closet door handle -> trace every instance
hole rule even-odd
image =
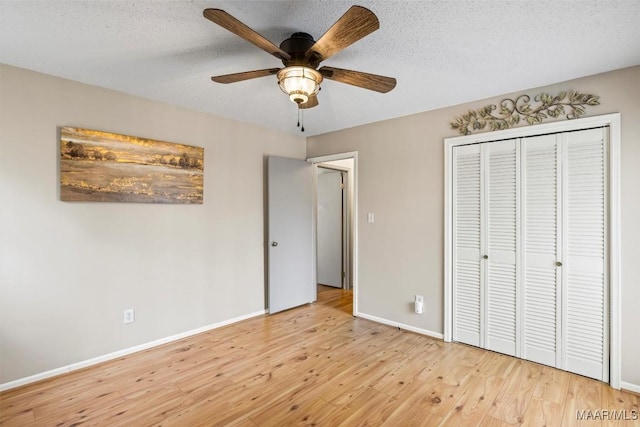
[[[484,255],[483,258],[483,259],[487,260],[485,259],[488,259],[488,255]]]
[[[556,264],[556,266],[561,267],[563,265],[562,262],[558,261],[554,264]]]

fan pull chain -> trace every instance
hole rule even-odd
[[[298,107],[298,112],[297,110],[298,116],[297,128],[301,128],[301,132],[303,132],[305,131],[304,126],[304,122],[303,124],[304,118],[304,111]]]

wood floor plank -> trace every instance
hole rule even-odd
[[[180,408],[185,397],[185,393],[178,389],[169,385],[157,387],[151,388],[125,396],[126,411],[122,405],[114,418],[105,418],[105,425],[112,427],[139,425],[147,425],[162,421],[172,414],[177,412]]]
[[[334,405],[321,399],[307,399],[298,404],[291,405],[283,412],[273,414],[270,420],[268,413],[264,418],[259,414],[253,415],[250,420],[256,425],[306,425],[310,426],[315,425],[321,426],[324,418],[329,414],[333,413],[338,409]]]
[[[404,392],[413,381],[419,380],[420,375],[426,366],[430,366],[439,357],[438,346],[434,345],[435,340],[425,343],[420,352],[400,354],[399,357],[395,357],[385,375],[379,376],[371,381],[369,385],[390,396],[396,396]],[[433,351],[432,347],[437,349]]]
[[[210,390],[210,393],[199,398],[183,404],[181,410],[167,417],[163,425],[172,426],[225,426],[241,419],[246,418],[258,409],[270,406],[278,398],[269,390],[274,389],[276,393],[291,386],[291,380],[284,378],[272,378],[263,376],[247,380],[241,383],[233,383],[227,387],[215,390]]]
[[[412,394],[403,399],[398,398],[391,414],[382,425],[390,427],[403,426],[414,426],[418,427],[422,426],[427,427],[437,426],[442,425],[443,417],[432,412],[419,404],[423,397],[418,394]]]
[[[542,372],[542,366],[540,365],[521,360],[517,360],[515,367],[508,377],[504,386],[493,402],[492,409],[487,414],[497,419],[510,424],[520,424],[524,422],[526,410]]]
[[[507,355],[485,351],[479,364],[476,369],[478,375],[491,377],[498,376],[504,379],[510,377],[512,372],[518,365],[519,359]],[[472,350],[467,350],[477,353],[477,349],[472,347]]]
[[[458,364],[458,357],[463,358],[468,354],[469,346],[458,345],[454,347],[443,346],[440,357],[432,359],[432,363],[424,368],[417,377],[418,382],[412,384],[419,389],[415,391],[420,393],[423,397],[419,404],[433,413],[445,417],[454,407],[457,400],[460,399],[465,389],[463,385],[464,380],[472,373],[468,368]]]
[[[602,394],[602,409],[607,411],[606,417],[608,425],[623,427],[640,426],[640,396],[624,392],[606,386],[601,388]]]
[[[364,391],[345,404],[337,407],[337,410],[323,418],[320,425],[335,426],[375,426],[380,425],[392,414],[393,406],[386,404],[390,401],[388,396],[372,388],[369,388]]]
[[[350,426],[429,426],[470,425],[497,426],[516,425],[639,425],[635,420],[581,421],[575,416],[578,410],[626,411],[628,415],[638,408],[638,396],[613,390],[606,384],[507,356],[456,343],[448,343],[352,316],[352,293],[339,289],[319,287],[318,302],[269,316],[260,316],[37,383],[0,393],[0,425],[25,427],[106,426],[225,426],[248,427],[285,425]]]
[[[59,406],[52,404],[35,407],[34,411],[35,419],[34,425],[43,426],[54,425],[58,427],[74,426],[86,422],[87,419],[92,418],[105,412],[120,411],[116,408],[126,402],[117,391],[113,391],[96,393],[92,391],[87,391],[80,394],[69,403],[69,401],[61,401]]]
[[[325,407],[327,402],[319,397],[320,393],[319,390],[324,386],[323,382],[317,377],[310,375],[304,383],[287,390],[283,393],[279,393],[271,403],[251,412],[249,418],[255,423],[261,425],[276,425],[284,422],[285,419],[304,418],[319,406]],[[303,412],[307,415],[300,416]]]
[[[27,409],[16,413],[8,414],[4,414],[0,411],[0,424],[4,427],[18,427],[28,425],[32,425],[35,421],[35,417],[32,409]]]
[[[326,387],[319,397],[337,406],[345,405],[365,391],[370,387],[370,378],[385,373],[393,363],[387,356],[381,354],[377,356],[364,356],[352,365],[346,367],[337,375],[332,378],[333,387]]]
[[[445,417],[453,411],[458,401],[464,397],[469,391],[468,384],[471,378],[471,374],[464,366],[456,366],[448,372],[426,381],[420,380],[422,383],[420,390],[424,390],[424,398],[421,403],[422,406],[428,408],[431,412],[439,415]]]
[[[46,418],[52,415],[55,416],[63,414],[76,413],[83,414],[91,411],[95,408],[114,403],[123,403],[124,399],[118,390],[116,384],[108,383],[86,389],[77,390],[77,393],[72,396],[64,394],[62,398],[58,399],[53,396],[34,407],[33,409],[36,420]]]
[[[103,370],[98,367],[91,370],[91,375],[86,375],[81,371],[74,372],[69,374],[46,380],[38,383],[38,387],[28,386],[20,388],[13,392],[8,392],[0,393],[0,420],[24,411],[31,410],[33,413],[33,408],[39,407],[58,402],[67,402],[69,399],[74,400],[78,394],[88,389],[92,389],[101,385],[102,381]]]
[[[512,424],[509,424],[495,418],[488,415],[486,415],[478,424],[479,427],[512,427]]]
[[[487,414],[492,409],[492,405],[498,394],[501,390],[506,380],[496,376],[492,377],[486,377],[474,375],[469,377],[464,386],[464,392],[460,393],[460,397],[455,403],[453,410],[450,410],[444,420],[444,425],[476,426]]]
[[[533,397],[530,402],[526,411],[522,425],[534,427],[550,427],[559,426],[562,424],[563,412],[563,408],[562,404],[547,400],[543,400]]]
[[[566,398],[571,378],[572,378],[573,374],[549,367],[543,365],[540,377],[533,394],[533,397],[537,399],[557,403],[555,404],[563,405]]]
[[[563,426],[586,426],[597,427],[602,426],[602,418],[582,418],[577,415],[583,411],[597,411],[602,409],[601,383],[577,375],[573,375],[570,381],[569,387],[563,413]]]

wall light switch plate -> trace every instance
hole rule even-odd
[[[368,223],[374,223],[374,213],[368,213],[368,218],[367,216]]]

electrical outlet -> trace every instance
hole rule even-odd
[[[416,314],[423,314],[423,308],[424,310],[423,301],[423,296],[421,295],[415,295],[414,309]]]
[[[135,318],[134,309],[132,308],[130,309],[128,309],[124,310],[123,323],[125,324],[129,324],[134,322]]]

